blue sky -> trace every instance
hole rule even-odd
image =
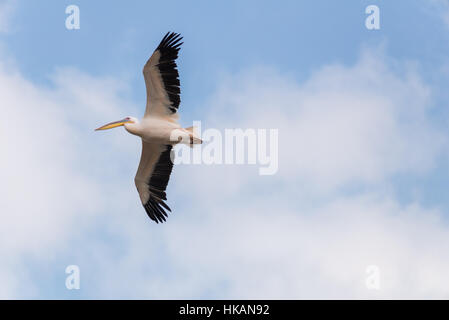
[[[447,144],[449,59],[449,4],[446,0],[422,1],[282,1],[225,1],[165,2],[55,1],[24,2],[20,1],[0,1],[0,70],[2,110],[16,120],[1,133],[8,153],[1,164],[5,180],[14,185],[1,202],[5,234],[0,246],[0,298],[330,298],[449,297],[449,290],[440,284],[447,280],[448,254],[449,181]],[[182,86],[181,123],[186,126],[199,119],[208,128],[278,128],[280,132],[280,174],[262,178],[251,166],[176,166],[169,187],[169,202],[174,212],[165,226],[152,225],[141,207],[132,181],[140,153],[140,142],[120,129],[100,136],[91,129],[126,115],[142,116],[146,94],[141,69],[163,35],[170,30],[183,34],[184,42],[178,62]],[[81,266],[81,290],[66,290],[64,268],[72,263]],[[367,290],[364,285],[366,265],[380,265],[382,290]],[[72,3],[80,7],[80,30],[65,29],[65,8]],[[365,29],[365,8],[372,4],[380,6],[380,30]],[[31,196],[35,205],[26,203],[30,174],[38,194]],[[25,163],[14,157],[33,159],[33,165],[24,170]]]

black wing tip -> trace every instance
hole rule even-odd
[[[184,42],[179,43],[183,38],[179,33],[168,31],[161,41],[157,48],[157,50],[164,49],[173,49],[177,51],[180,51],[180,47],[183,43]]]
[[[179,50],[181,49],[182,41],[183,37],[179,33],[171,32],[169,31],[162,39],[156,50],[160,52],[160,59],[157,65],[161,74],[162,80],[170,102],[170,106],[168,107],[171,113],[176,113],[180,104],[180,90],[179,75],[175,61],[178,57]]]
[[[173,166],[173,163],[171,153],[173,149],[173,145],[166,145],[164,150],[161,154],[155,166],[154,172],[158,174],[151,176],[149,183],[149,188],[150,196],[148,200],[144,205],[144,207],[149,218],[157,223],[164,223],[168,217],[167,211],[171,212],[170,207],[165,202],[166,198],[166,194],[165,192]]]
[[[157,223],[161,223],[166,222],[166,218],[168,218],[168,215],[164,208],[171,212],[171,210],[163,201],[156,198],[151,195],[150,194],[150,198],[144,206],[146,212],[149,218]],[[161,204],[163,204],[163,207],[161,207]]]

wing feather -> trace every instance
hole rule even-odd
[[[167,199],[165,190],[168,184],[173,165],[170,155],[172,149],[172,145],[161,145],[148,143],[143,141],[142,144],[142,153],[138,169],[135,178],[135,183],[142,203],[149,217],[157,223],[165,221],[168,216],[165,210],[171,211],[167,204],[163,201]]]
[[[176,60],[180,49],[182,37],[178,33],[168,32],[164,37],[161,42],[145,65],[143,71],[147,92],[147,103],[145,116],[153,115],[158,116],[175,115],[178,109],[180,102],[180,87],[179,74],[177,69]]]

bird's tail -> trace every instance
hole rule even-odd
[[[202,144],[203,141],[198,137],[197,128],[198,127],[192,126],[184,129],[189,133],[190,138],[190,142],[189,146],[192,147],[196,144]]]

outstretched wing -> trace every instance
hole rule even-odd
[[[178,53],[182,44],[180,34],[168,32],[164,37],[159,45],[145,65],[143,71],[147,93],[147,103],[144,117],[151,115],[157,116],[172,115],[177,112],[180,102],[180,86],[179,75],[175,61],[178,57]]]
[[[166,210],[171,211],[164,201],[167,200],[165,191],[168,183],[173,166],[170,156],[170,153],[172,149],[172,145],[162,145],[149,143],[142,141],[142,153],[138,169],[135,178],[135,183],[142,203],[149,217],[157,223],[165,221],[167,216]]]

